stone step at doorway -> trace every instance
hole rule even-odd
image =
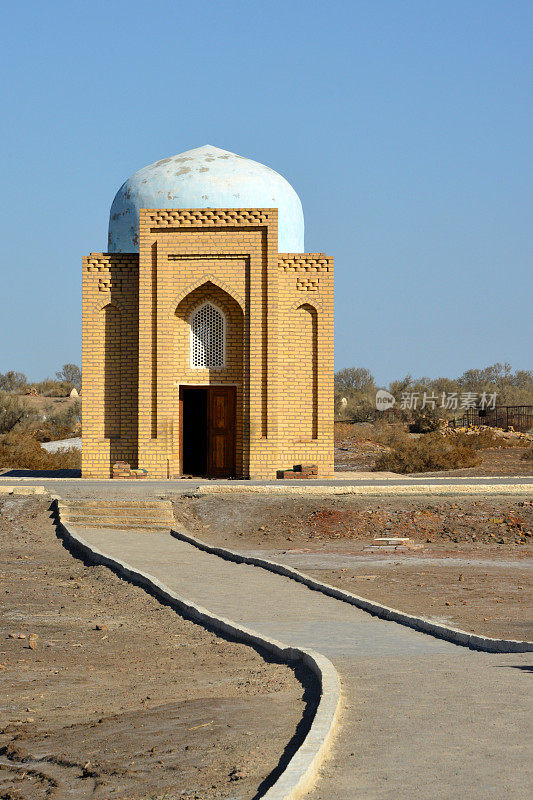
[[[174,517],[171,502],[167,500],[137,501],[108,500],[102,501],[92,499],[77,498],[57,501],[61,518],[65,523],[80,527],[100,528],[150,530],[170,530],[174,523]]]

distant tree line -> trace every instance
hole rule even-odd
[[[55,378],[49,377],[37,382],[29,381],[24,373],[11,370],[0,374],[0,391],[16,394],[24,394],[33,388],[38,394],[50,397],[63,397],[68,396],[74,387],[79,393],[82,383],[81,371],[77,364],[63,364],[62,369],[56,372]]]
[[[378,386],[370,370],[363,367],[350,367],[339,370],[335,375],[334,386],[335,408],[335,418],[360,422],[373,422],[376,417],[376,407],[375,403],[376,391],[381,388],[387,389],[397,400],[395,408],[399,408],[401,397],[407,393],[418,395],[421,399],[425,393],[438,397],[471,393],[477,396],[496,394],[497,406],[528,405],[533,404],[533,370],[512,370],[510,363],[496,363],[481,369],[469,369],[457,378],[440,377],[436,378],[414,378],[409,374],[402,379],[393,381],[386,387]],[[454,417],[453,408],[445,411],[438,407],[423,410],[435,417]],[[404,416],[408,419],[421,414],[420,403],[416,409],[407,410]],[[454,414],[459,417],[462,412],[458,409]]]

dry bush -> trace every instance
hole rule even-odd
[[[353,429],[354,427],[352,423],[346,422],[336,422],[334,425],[334,437],[335,441],[342,441],[352,437],[354,432]]]
[[[360,393],[349,393],[343,394],[336,391],[334,403],[335,419],[353,423],[368,423],[374,420],[376,413],[374,397],[370,397]],[[341,405],[342,398],[346,398],[346,405]]]
[[[71,405],[58,411],[54,411],[53,407],[47,407],[45,410],[46,419],[33,426],[31,431],[37,440],[41,442],[53,441],[81,436],[81,404],[78,399]]]
[[[23,391],[27,385],[27,379],[24,373],[14,371],[13,369],[5,373],[0,373],[0,390],[15,393]]]
[[[29,408],[25,400],[13,394],[0,391],[0,433],[7,433],[17,426],[24,426],[34,422],[38,417],[33,410]]]
[[[525,451],[521,456],[521,460],[532,461],[533,463],[533,447],[528,447]]]
[[[72,438],[80,435],[74,431],[71,425],[63,425],[58,423],[53,420],[47,421],[37,426],[33,432],[33,436],[40,442],[48,442]]]
[[[349,439],[353,441],[368,441],[385,446],[389,447],[401,441],[408,441],[409,437],[407,427],[402,423],[390,423],[383,421],[372,423],[336,422],[334,427],[335,441],[344,441]]]
[[[374,428],[373,424],[367,423],[339,422],[335,422],[334,429],[334,435],[335,441],[344,441],[348,439],[356,441],[362,441],[371,438],[372,432]]]
[[[38,394],[48,397],[68,397],[74,386],[71,382],[57,380],[50,378],[48,378],[38,383],[35,383],[34,386]]]
[[[14,430],[0,438],[0,468],[13,468],[39,470],[79,469],[81,465],[81,451],[72,448],[54,453],[49,453],[43,449],[38,441],[30,434],[26,432],[19,433]]]
[[[403,439],[392,445],[391,450],[378,455],[373,471],[389,471],[403,474],[473,467],[480,463],[480,459],[474,449],[463,445],[458,445],[454,442],[438,434],[427,434],[413,440]]]
[[[454,442],[462,446],[469,447],[475,450],[482,450],[490,448],[503,448],[516,446],[516,443],[496,435],[492,430],[485,429],[470,433],[460,432],[456,433],[453,438]]]
[[[372,433],[367,437],[372,441],[378,444],[389,447],[395,447],[402,443],[408,443],[410,439],[407,427],[404,423],[398,422],[389,423],[384,421],[374,423]]]
[[[428,404],[424,409],[418,409],[413,412],[412,420],[410,424],[410,431],[416,433],[429,433],[437,430],[442,426],[442,421],[439,407],[434,408]]]

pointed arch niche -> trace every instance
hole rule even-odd
[[[104,342],[104,437],[111,440],[119,439],[121,435],[121,330],[122,315],[120,308],[112,303],[108,303],[100,310],[103,316]]]
[[[294,440],[300,442],[318,439],[318,311],[316,307],[308,302],[291,308],[291,323],[288,327],[291,332],[289,341],[291,369],[287,379],[286,393],[291,405],[291,417],[295,422],[296,427]]]
[[[173,392],[173,426],[172,443],[173,457],[178,464],[181,460],[182,434],[180,427],[179,394],[184,387],[226,386],[235,388],[235,458],[237,474],[247,473],[249,457],[249,409],[246,399],[249,395],[248,354],[249,347],[245,331],[245,323],[243,310],[238,300],[219,286],[208,280],[185,295],[174,309],[172,360],[165,371],[172,382]]]

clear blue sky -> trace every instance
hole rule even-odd
[[[529,0],[390,0],[307,2],[165,2],[23,2],[4,7],[1,57],[4,79],[2,83],[2,291],[0,371],[17,368],[35,379],[52,373],[65,362],[80,362],[81,257],[106,248],[108,213],[115,191],[134,171],[158,159],[209,143],[265,163],[287,177],[301,197],[306,221],[306,249],[334,255],[336,274],[336,368],[353,365],[370,367],[380,384],[404,375],[453,375],[497,361],[510,361],[515,368],[532,369],[533,144],[533,3]]]

